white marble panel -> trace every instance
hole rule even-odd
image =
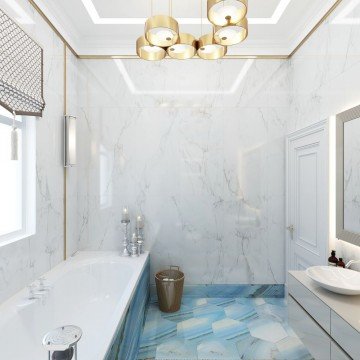
[[[44,50],[44,95],[46,106],[43,117],[36,120],[36,231],[35,235],[8,245],[0,247],[0,301],[5,299],[60,262],[63,258],[64,220],[64,183],[63,160],[63,146],[62,141],[63,125],[62,121],[64,98],[64,62],[63,43],[26,0],[18,0],[19,5],[31,16],[33,23],[21,25],[40,45]],[[76,221],[76,217],[69,220],[68,226],[72,227],[72,223]],[[75,87],[73,79],[70,79],[70,87]],[[1,6],[6,6],[6,2],[1,2]],[[74,109],[76,101],[73,97]],[[72,58],[73,63],[77,60]]]
[[[360,24],[335,24],[334,20],[342,10],[350,4],[352,0],[344,0],[335,11],[316,31],[292,58],[290,64],[289,76],[291,80],[291,115],[288,124],[288,132],[291,132],[334,115],[352,107],[360,104],[360,94],[358,88],[360,69]],[[360,259],[360,248],[338,240],[336,244],[338,256],[342,256],[346,259]],[[347,16],[350,18],[360,18],[360,6],[356,6],[354,10]]]
[[[234,93],[228,93],[235,75],[242,69],[246,61],[204,63],[194,60],[187,63],[166,61],[159,64],[123,60],[122,63],[137,90],[132,92],[126,76],[118,70],[114,73],[114,61],[82,61],[79,79],[80,129],[78,179],[78,194],[79,248],[84,249],[120,249],[122,240],[121,207],[128,204],[133,215],[141,211],[146,217],[146,248],[151,250],[152,272],[172,263],[180,265],[186,271],[188,284],[227,283],[284,283],[284,138],[289,110],[287,64],[279,61],[257,61],[252,63],[246,75]],[[197,93],[189,94],[193,87],[189,71],[200,76],[196,81]],[[181,91],[172,93],[177,88],[176,76],[182,77],[180,83]],[[155,88],[157,93],[145,94]],[[163,87],[171,93],[162,93]],[[204,81],[210,73],[212,78]]]

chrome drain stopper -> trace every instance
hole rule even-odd
[[[80,339],[82,335],[82,330],[78,326],[72,325],[67,325],[55,329],[49,332],[44,336],[43,340],[43,344],[44,348],[48,351],[48,360],[77,360],[77,344]]]

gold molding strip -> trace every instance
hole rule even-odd
[[[36,3],[34,0],[28,0],[30,3],[38,13],[52,29],[58,36],[62,41],[78,59],[79,56],[76,52],[67,41],[63,36],[53,24],[40,8]]]
[[[226,55],[221,59],[260,59],[279,60],[283,60],[290,59],[304,44],[328,17],[329,17],[342,1],[343,0],[337,0],[332,6],[325,14],[309,32],[300,42],[295,48],[289,55]],[[75,56],[80,59],[95,60],[127,59],[139,59],[138,55],[124,55],[120,54],[112,55],[79,55],[70,45],[67,41],[57,29],[36,3],[35,0],[29,0],[30,3],[35,9],[39,14],[48,24]],[[200,59],[196,55],[193,59]],[[171,59],[170,57],[166,57],[166,59]]]
[[[64,212],[64,225],[63,223],[64,230],[63,249],[64,253],[63,255],[63,259],[66,260],[67,256],[67,169],[64,165],[64,179],[63,177],[64,185],[64,196],[63,200]],[[67,46],[64,42],[64,75],[64,107],[63,111],[65,116],[67,113]]]
[[[136,55],[78,55],[79,60],[80,59],[89,60],[103,60],[124,59],[133,59],[142,60]],[[288,59],[289,55],[225,55],[225,56],[217,60],[230,59],[284,59]],[[201,60],[202,60],[199,56],[195,55],[195,56],[190,59]],[[165,59],[168,60],[177,60],[166,55]]]
[[[305,37],[295,48],[290,54],[289,57],[290,59],[294,54],[298,53],[297,52],[303,45],[312,35],[323,23],[333,12],[338,6],[342,1],[343,0],[337,0],[333,5],[318,22],[309,32]]]

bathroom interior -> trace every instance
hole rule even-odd
[[[269,360],[329,360],[360,359],[360,0],[61,0],[0,0],[0,359],[9,360]]]

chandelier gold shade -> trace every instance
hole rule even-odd
[[[227,47],[216,43],[214,40],[213,33],[210,33],[200,37],[198,45],[198,49],[197,53],[200,58],[207,60],[214,60],[219,59],[226,55],[227,51]]]
[[[197,54],[201,59],[208,60],[220,59],[226,55],[228,46],[238,44],[245,40],[248,36],[248,22],[246,17],[248,9],[248,0],[207,0],[207,15],[209,20],[212,24],[212,32],[207,34],[203,35],[203,27],[202,4],[203,0],[200,0],[201,9],[200,13],[201,25],[200,31],[201,35],[198,41],[192,34],[180,32],[178,23],[172,16],[172,0],[169,0],[169,15],[153,15],[146,20],[145,24],[144,35],[138,38],[136,42],[136,50],[137,54],[141,59],[148,60],[163,60],[167,55],[171,58],[181,60],[190,59]],[[151,4],[151,15],[152,13],[152,2]]]
[[[196,55],[197,49],[197,41],[195,37],[193,35],[185,33],[180,33],[179,36],[177,43],[169,47],[167,50],[168,55],[173,58],[176,59],[182,60],[189,59]]]
[[[246,18],[243,18],[240,22],[234,25],[220,26],[214,26],[214,39],[216,43],[226,46],[238,44],[245,40],[248,35],[248,22]]]
[[[152,61],[156,61],[164,59],[166,55],[166,50],[161,47],[150,44],[145,37],[146,36],[142,36],[137,39],[136,44],[136,51],[138,56],[142,59]]]
[[[207,5],[207,13],[209,21],[214,25],[219,26],[234,25],[238,23],[246,16],[248,7],[247,0],[208,0]]]
[[[145,26],[145,36],[149,43],[156,46],[163,47],[168,47],[175,44],[178,39],[179,29],[178,22],[173,18],[169,16],[163,15],[156,15],[147,19]]]

